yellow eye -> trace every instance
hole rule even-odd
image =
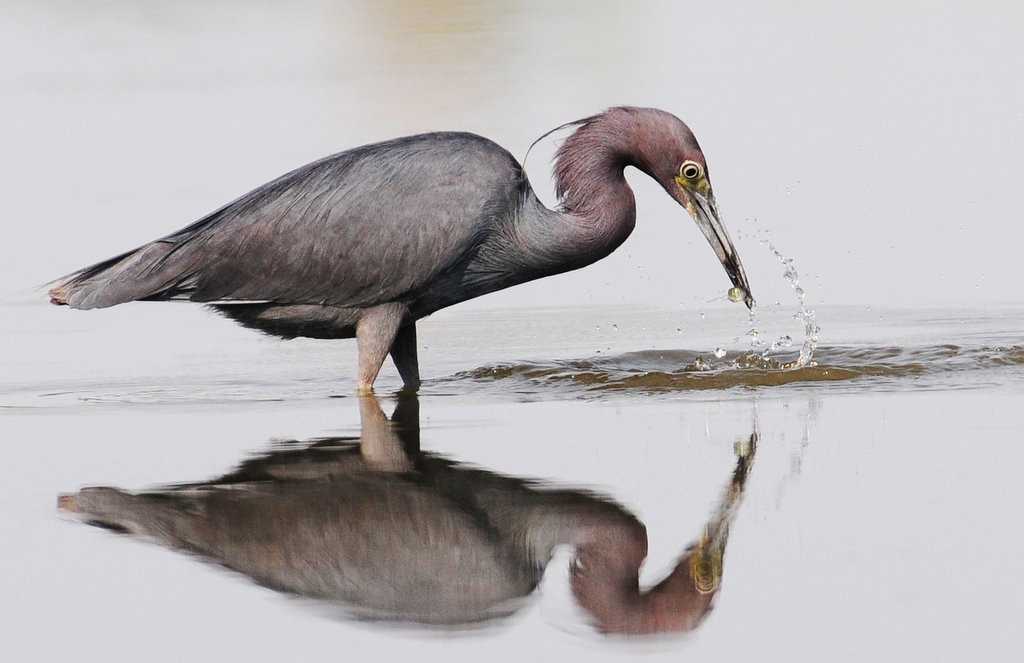
[[[686,179],[693,181],[699,179],[703,172],[702,167],[697,162],[687,160],[680,166],[680,175]]]

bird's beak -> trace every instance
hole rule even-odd
[[[680,201],[694,219],[725,269],[733,285],[742,289],[745,294],[744,301],[748,308],[752,309],[755,304],[746,275],[738,254],[726,230],[719,217],[713,193],[709,185],[705,185],[702,192],[689,187],[681,188],[682,197],[686,199]]]

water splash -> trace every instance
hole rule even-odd
[[[782,263],[784,267],[783,275],[797,296],[799,311],[792,316],[803,324],[804,332],[804,339],[797,358],[791,362],[783,363],[780,368],[797,368],[814,364],[812,360],[817,345],[820,328],[816,323],[814,311],[807,307],[805,292],[799,282],[799,276],[792,259],[785,256],[767,239],[760,239],[760,243],[766,246]],[[768,360],[771,354],[792,347],[794,341],[790,335],[784,335],[769,343],[760,339],[756,326],[756,307],[749,312],[749,330],[746,335],[750,338],[751,347],[750,354],[761,360]]]

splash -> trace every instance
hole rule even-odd
[[[766,246],[782,263],[784,267],[783,275],[797,296],[799,311],[792,316],[803,324],[804,338],[798,355],[795,360],[778,365],[777,368],[788,369],[814,365],[812,359],[817,345],[820,328],[816,323],[814,311],[808,308],[806,302],[806,294],[799,281],[799,276],[792,258],[785,257],[768,239],[760,239],[760,243]],[[784,335],[769,343],[760,339],[756,326],[756,308],[749,311],[749,330],[746,335],[750,338],[751,350],[745,357],[748,363],[753,364],[769,361],[771,354],[793,347],[792,336]]]

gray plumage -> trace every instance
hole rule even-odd
[[[556,154],[555,179],[561,206],[550,211],[537,199],[521,166],[509,152],[479,135],[452,132],[423,134],[356,148],[309,164],[258,188],[178,232],[69,275],[50,291],[51,302],[81,309],[101,308],[130,301],[183,299],[207,303],[246,326],[284,337],[359,338],[359,389],[370,390],[385,356],[390,352],[407,387],[419,386],[414,321],[447,306],[524,282],[582,267],[608,255],[627,238],[635,224],[635,204],[622,170],[630,164],[652,176],[695,217],[735,284],[750,292],[739,258],[717,217],[703,154],[686,125],[670,114],[653,109],[616,108],[568,125],[577,127]],[[701,176],[689,182],[681,175],[685,163],[697,163]]]

